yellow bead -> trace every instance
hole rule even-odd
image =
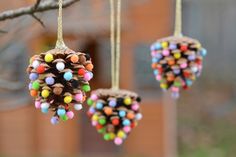
[[[98,115],[94,114],[92,117],[93,122],[94,121],[98,121],[99,118]]]
[[[199,49],[202,47],[200,43],[199,43],[195,46]]]
[[[127,105],[131,105],[132,101],[130,97],[128,97],[124,99],[124,103]]]
[[[160,86],[162,89],[167,89],[167,84],[163,83],[161,83]]]
[[[64,99],[65,104],[66,103],[70,103],[72,101],[72,97],[70,96],[66,96]]]
[[[168,46],[168,42],[163,42],[161,43],[162,47],[163,48],[167,48]]]
[[[113,133],[109,133],[110,137],[111,140],[115,139],[116,135]]]
[[[53,60],[54,59],[52,54],[46,54],[44,58],[45,61],[48,62],[52,62]]]
[[[47,98],[48,97],[50,92],[47,90],[43,90],[41,94],[43,98]]]
[[[126,135],[123,131],[119,131],[117,134],[118,137],[121,138],[125,138]]]
[[[179,59],[181,56],[181,54],[179,53],[175,53],[174,55],[175,59]]]

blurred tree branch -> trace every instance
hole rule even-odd
[[[58,9],[58,0],[48,0],[41,2],[41,0],[37,0],[35,4],[31,6],[19,8],[19,9],[5,11],[1,13],[0,14],[0,21],[3,21],[20,17],[21,16],[29,15],[33,17],[35,19],[42,25],[43,25],[43,22],[34,14],[36,13],[43,12],[51,10]],[[64,8],[69,6],[81,0],[64,0],[63,5]]]

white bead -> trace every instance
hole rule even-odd
[[[75,104],[74,106],[75,110],[79,111],[80,110],[84,107],[80,104]]]
[[[32,65],[35,70],[40,64],[41,63],[37,60],[33,61]]]
[[[50,105],[50,104],[46,102],[41,104],[41,109],[48,109]]]
[[[64,70],[65,66],[66,65],[62,62],[58,62],[56,65],[57,70],[61,71]]]

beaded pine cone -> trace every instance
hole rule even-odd
[[[129,91],[123,90],[101,89],[93,91],[91,96],[87,101],[87,103],[90,107],[87,113],[90,119],[93,126],[96,127],[97,131],[103,135],[104,140],[109,141],[113,141],[117,145],[121,145],[133,128],[137,126],[138,122],[142,117],[142,115],[140,112],[140,107],[139,102],[140,104],[141,98],[137,94]]]
[[[92,71],[93,67],[90,56],[86,54],[68,49],[63,50],[59,49],[54,49],[34,56],[30,60],[30,64],[27,69],[29,76],[30,81],[29,87],[30,93],[32,97],[35,97],[35,107],[39,109],[44,113],[47,113],[49,109],[54,112],[54,116],[50,119],[52,124],[57,124],[61,118],[64,122],[65,121],[74,117],[74,113],[70,109],[72,105],[75,110],[82,110],[82,103],[86,100],[86,95],[85,93],[90,91],[89,81],[92,79],[93,75]]]
[[[152,66],[156,80],[160,81],[160,87],[164,90],[171,89],[172,93],[172,97],[177,98],[179,97],[179,92],[181,88],[188,89],[192,85],[196,78],[200,76],[202,69],[202,65],[203,57],[206,56],[207,52],[201,45],[199,41],[186,37],[168,37],[156,41],[151,47]]]

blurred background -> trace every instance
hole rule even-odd
[[[53,11],[37,14],[45,24],[45,29],[30,16],[25,16],[12,20],[0,22],[0,77],[0,157],[129,157],[235,157],[236,151],[236,75],[234,67],[236,67],[236,53],[235,49],[236,39],[236,0],[183,0],[183,31],[185,35],[198,39],[209,52],[205,60],[203,73],[190,90],[182,93],[180,99],[175,102],[168,95],[161,92],[151,70],[151,59],[149,49],[150,44],[159,38],[171,35],[173,31],[175,4],[175,0],[123,0],[122,25],[121,87],[127,89],[135,91],[143,97],[142,110],[144,117],[123,145],[118,147],[112,143],[104,142],[102,138],[90,124],[86,114],[86,104],[83,111],[77,113],[75,120],[55,126],[50,125],[50,115],[44,115],[34,108],[33,101],[28,95],[27,86],[28,79],[25,70],[31,55],[53,48],[56,39],[57,11]],[[110,87],[110,77],[109,0],[82,0],[68,8],[64,9],[64,25],[65,41],[70,48],[88,53],[92,56],[95,67],[94,73],[96,77],[91,81],[92,89]],[[0,0],[0,12],[34,4],[35,0],[12,0],[6,1]]]

